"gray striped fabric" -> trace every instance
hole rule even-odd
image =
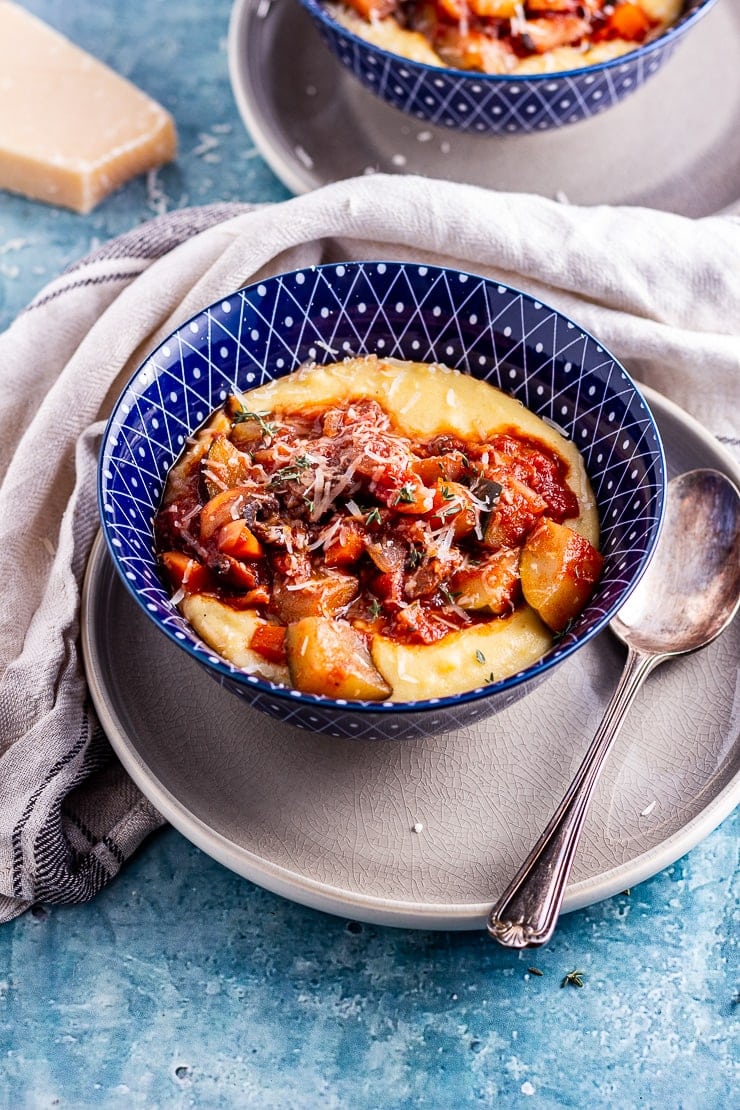
[[[35,902],[70,903],[87,901],[111,879],[147,835],[164,823],[160,815],[139,792],[114,757],[86,695],[76,641],[76,621],[33,620],[19,657],[9,662],[0,686],[0,922],[11,919]],[[0,340],[0,359],[5,370],[20,369],[27,338],[57,328],[64,318],[64,336],[52,337],[44,384],[48,389],[93,320],[152,262],[213,225],[249,210],[246,205],[220,204],[163,215],[110,242],[78,262],[40,293],[16,324]],[[93,495],[84,500],[72,496],[77,542],[69,551],[74,581],[80,587],[86,556],[97,527]],[[77,445],[77,484],[93,492],[100,424],[93,424]],[[64,552],[64,530],[58,538],[42,537],[51,551]],[[87,301],[87,311],[80,312],[80,298]]]
[[[87,557],[98,527],[95,487],[96,461],[103,421],[131,371],[155,344],[190,315],[249,281],[326,261],[392,258],[439,262],[504,281],[565,312],[612,350],[635,376],[684,407],[736,453],[740,444],[740,219],[727,215],[695,220],[639,208],[579,208],[524,194],[509,194],[402,175],[373,175],[333,184],[280,204],[257,207],[227,204],[166,214],[106,245],[49,284],[0,339],[0,579],[5,589],[0,614],[0,921],[9,919],[37,900],[74,903],[92,897],[162,819],[134,787],[113,757],[88,702],[78,645],[80,589]]]

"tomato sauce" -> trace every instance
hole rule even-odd
[[[460,69],[496,74],[523,72],[519,62],[552,56],[562,49],[584,53],[600,44],[620,42],[627,50],[652,38],[671,22],[670,13],[678,14],[680,4],[666,6],[665,18],[656,18],[653,5],[641,4],[639,0],[343,0],[344,5],[365,24],[376,28],[390,22],[399,28],[394,42],[387,44],[404,54],[404,35],[420,36],[442,64]]]
[[[544,520],[560,523],[578,515],[578,500],[568,484],[568,464],[545,444],[507,427],[484,442],[444,434],[419,442],[400,432],[389,413],[372,399],[355,400],[320,411],[251,413],[234,397],[227,399],[219,430],[198,434],[172,472],[155,523],[156,544],[165,574],[176,594],[208,593],[236,609],[253,608],[271,624],[253,639],[252,649],[271,661],[285,658],[285,628],[306,616],[341,618],[368,636],[378,633],[402,643],[429,645],[455,630],[511,613],[522,601],[518,559],[525,541]]]

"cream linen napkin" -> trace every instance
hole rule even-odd
[[[0,921],[7,920],[37,901],[78,902],[93,896],[162,819],[116,763],[88,701],[78,645],[80,588],[86,559],[98,526],[95,485],[96,458],[103,422],[130,372],[155,343],[190,315],[238,287],[281,271],[338,259],[385,258],[437,261],[493,276],[567,312],[604,342],[634,374],[689,410],[729,447],[740,449],[740,219],[728,216],[697,220],[636,208],[578,208],[527,195],[498,194],[472,187],[402,176],[373,176],[331,185],[306,196],[269,206],[219,205],[165,215],[108,244],[49,284],[0,339],[0,427],[0,578],[7,586],[0,614]]]

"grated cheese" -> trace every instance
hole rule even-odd
[[[307,546],[310,552],[321,547],[326,547],[328,543],[332,540],[344,523],[344,519],[341,517],[338,518],[326,526],[319,534],[315,541]]]
[[[417,402],[421,398],[421,393],[417,390],[409,399],[405,405],[399,410],[400,414],[405,415]]]

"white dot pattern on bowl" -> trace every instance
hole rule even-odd
[[[329,48],[359,81],[396,108],[431,123],[464,131],[502,133],[529,132],[562,126],[597,114],[620,101],[656,73],[672,54],[677,41],[691,23],[703,0],[694,0],[673,27],[647,49],[637,49],[618,64],[614,61],[561,74],[555,82],[541,77],[497,80],[471,80],[471,75],[450,70],[441,73],[434,67],[400,58],[352,35],[325,13],[319,0],[301,0],[316,21],[319,31]]]
[[[105,532],[118,569],[145,610],[172,638],[183,634],[189,651],[206,664],[213,656],[174,609],[157,575],[152,546],[151,522],[162,492],[164,476],[179,453],[181,442],[229,392],[291,372],[313,350],[321,361],[334,361],[332,352],[349,347],[355,354],[372,353],[382,338],[388,357],[447,362],[506,390],[578,441],[600,506],[606,570],[593,601],[553,651],[566,655],[580,638],[601,628],[652,548],[662,509],[662,451],[652,418],[617,362],[566,318],[521,293],[470,274],[464,283],[455,272],[401,263],[352,263],[304,271],[302,284],[291,274],[239,291],[196,316],[197,333],[187,324],[147,359],[147,373],[134,375],[112,415],[104,438],[99,475]],[[320,731],[335,729],[352,736],[387,735],[390,719],[403,722],[398,736],[422,735],[428,723],[422,712],[405,711],[400,719],[391,708],[369,704],[361,711],[343,706],[340,719],[331,700],[296,694],[244,675],[223,662],[208,669],[224,684],[259,703],[266,711],[301,724],[309,705],[318,722],[307,725]],[[449,728],[461,726],[484,709],[476,700],[491,690],[436,702]],[[512,694],[519,697],[543,672],[539,664],[512,681]],[[290,316],[290,326],[272,324]],[[234,353],[224,361],[222,346]],[[591,374],[584,385],[581,370]]]

